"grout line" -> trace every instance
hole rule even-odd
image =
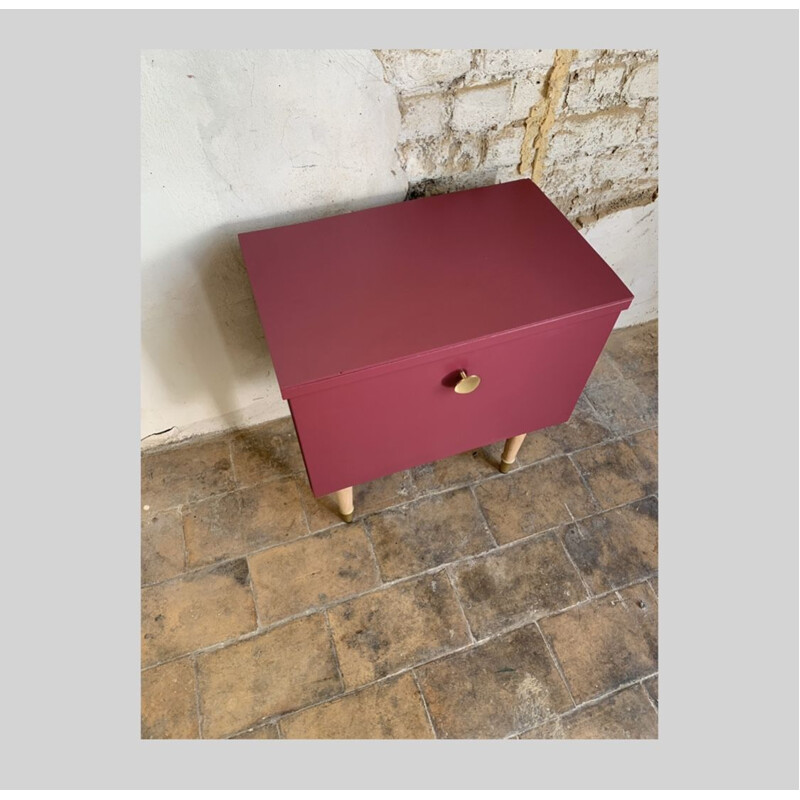
[[[479,648],[492,640],[511,633],[516,630],[535,624],[549,651],[552,655],[547,639],[543,636],[538,622],[549,617],[543,616],[533,622],[529,619],[508,628],[500,630],[474,642],[450,650],[423,661],[404,666],[397,671],[352,688],[344,689],[341,693],[324,698],[314,703],[289,711],[260,718],[241,730],[228,734],[228,738],[251,729],[273,722],[279,723],[283,719],[336,700],[345,698],[371,687],[396,679],[409,672],[436,662],[442,661]],[[576,708],[598,701],[620,689],[658,674],[657,671],[609,691],[604,695],[586,701]],[[253,637],[252,633],[231,642],[217,645],[198,651],[194,655],[218,649]],[[565,611],[574,608],[578,605],[584,605],[614,593],[609,592],[591,600],[576,604]],[[146,667],[150,669],[163,663],[170,663],[165,661]],[[565,680],[566,689],[572,698],[571,692]],[[560,611],[548,616],[555,616],[563,612]],[[280,623],[272,627],[277,627],[284,623]],[[557,669],[561,665],[556,661]],[[637,585],[633,583],[628,586]]]
[[[378,581],[378,585],[381,586],[385,584],[383,576],[381,572],[369,524],[368,523],[368,517],[364,517],[361,521],[363,525],[374,565]]]
[[[432,575],[456,564],[477,560],[477,556],[471,556],[446,565],[439,565],[421,573],[393,580],[380,587],[370,589],[336,600],[329,604],[312,608],[246,633],[193,651],[183,652],[160,661],[142,666],[142,671],[181,659],[189,655],[213,652],[270,632],[283,626],[321,612],[325,612],[366,595],[387,590],[394,586],[413,581],[427,575]],[[638,578],[628,583],[589,598],[584,598],[569,606],[538,616],[533,621],[529,618],[504,628],[499,629],[488,636],[475,640],[475,644],[479,645],[493,638],[541,620],[550,618],[602,599],[612,594],[639,584],[646,583],[647,579]],[[507,548],[536,537],[549,533],[554,529],[548,530],[500,547]],[[463,647],[449,652],[457,652],[467,647]],[[493,550],[486,553],[490,555],[498,551]]]
[[[601,512],[604,510],[602,505],[597,498],[588,482],[586,477],[583,472],[578,466],[573,458],[573,454],[571,453],[567,455],[567,456],[573,468],[577,474],[582,484],[589,495],[590,499]]]
[[[235,462],[234,461],[232,444],[233,442],[233,437],[228,437],[227,441],[232,474],[233,480],[235,486],[239,487],[239,483],[236,474]]]
[[[464,620],[468,634],[472,643],[476,643],[476,639],[474,635],[470,624],[465,612],[461,599],[457,590],[453,579],[447,567],[443,570],[447,578],[449,584],[454,595],[463,620]]]
[[[327,610],[322,612],[328,634],[330,644],[333,657],[341,687],[343,692],[346,691],[346,685],[343,676],[333,634],[332,629],[328,615]]]
[[[312,536],[312,533],[305,504],[302,497],[301,487],[297,483],[296,481],[293,481],[296,489],[300,506],[308,533]],[[335,526],[330,526],[330,528]]]
[[[560,458],[569,458],[576,470],[582,482],[589,492],[591,498],[595,500],[598,510],[577,519],[577,521],[602,513],[629,505],[634,502],[645,498],[643,497],[604,509],[595,496],[588,485],[583,475],[572,460],[572,456],[590,449],[611,444],[623,440],[627,437],[651,430],[658,429],[656,425],[646,427],[631,433],[603,440],[583,448],[579,448],[567,453],[562,453],[542,459],[517,467],[515,473],[523,472],[545,463]],[[142,587],[156,586],[209,568],[275,547],[287,545],[293,542],[329,531],[333,528],[341,526],[345,523],[338,521],[327,527],[316,531],[311,531],[304,505],[300,499],[300,503],[309,533],[286,542],[273,543],[260,548],[217,560],[209,564],[201,565],[176,576],[160,581],[142,584]],[[499,472],[465,482],[452,485],[436,491],[421,494],[409,500],[402,500],[397,504],[373,511],[368,515],[364,515],[361,519],[418,502],[424,499],[468,487],[474,491],[474,487],[489,481],[500,480],[507,476]],[[295,473],[291,475],[274,477],[246,487],[240,487],[205,497],[192,503],[183,503],[155,510],[159,513],[176,509],[182,515],[184,506],[189,506],[211,500],[220,498],[226,495],[275,482],[279,480],[294,480],[299,473]],[[658,493],[652,492],[644,497],[654,496]],[[490,528],[489,534],[494,538]],[[299,494],[299,489],[295,484]]]
[[[484,524],[486,532],[488,533],[490,539],[493,543],[495,548],[499,547],[498,543],[493,533],[480,503],[475,492],[475,484],[473,483],[468,486]]]
[[[633,686],[639,685],[658,674],[657,672],[620,684],[613,688],[602,694],[584,701],[574,707],[563,713],[550,718],[544,719],[531,727],[520,730],[512,734],[508,738],[515,736],[519,737],[523,734],[536,729],[549,722],[575,716],[579,712],[585,709],[599,704],[605,700]]]
[[[258,594],[254,584],[252,570],[249,558],[247,555],[245,558],[248,570],[248,583],[253,603],[257,629],[261,629],[262,625],[258,599]]]
[[[183,575],[189,570],[189,558],[185,527],[185,519],[183,509],[183,505],[181,505],[179,510],[181,534],[183,549]]]
[[[193,666],[195,690],[196,709],[198,729],[198,736],[201,740],[203,737],[203,719],[201,699],[199,675],[199,669],[196,656],[193,655],[191,658]]]
[[[648,680],[653,677],[652,675],[645,678],[643,678],[640,682],[641,687],[646,697],[657,714],[658,714],[658,706],[655,700],[651,695],[648,689],[644,684],[645,680]]]
[[[572,557],[563,538],[557,531],[555,535],[558,540],[567,558],[575,570],[586,592],[588,598],[594,597],[594,595],[586,581],[582,572],[578,567]],[[573,522],[578,531],[582,533],[582,530],[579,523],[573,518]]]
[[[439,737],[432,719],[427,701],[414,668],[413,667],[410,671],[415,684],[421,698],[424,710],[432,731],[434,739],[438,739]]]
[[[573,706],[576,708],[577,704],[563,670],[562,666],[546,636],[544,634],[539,624],[538,618],[534,623],[545,645],[553,663],[567,691]]]

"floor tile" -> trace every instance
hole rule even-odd
[[[142,512],[141,543],[141,583],[153,583],[169,579],[178,575],[184,571],[184,543],[181,516],[176,509],[157,512]]]
[[[242,555],[254,550],[307,535],[308,529],[301,505],[296,482],[291,479],[283,479],[250,487],[188,506],[184,510],[184,533],[189,567],[196,567],[222,559]]]
[[[286,624],[258,636],[198,656],[198,673],[204,738],[218,738],[242,731],[268,717],[287,712],[327,699],[340,692],[342,688],[323,614],[316,614]]]
[[[437,661],[416,670],[438,738],[501,738],[534,725],[572,707],[569,695],[535,626],[528,626],[493,639],[482,645]]]
[[[364,516],[414,499],[418,493],[408,471],[404,471],[354,487],[354,514],[357,519]],[[323,530],[338,524],[343,524],[334,495],[328,495],[317,499],[313,494],[306,479],[299,482],[302,502],[311,532]]]
[[[581,703],[608,692],[621,685],[645,677],[657,670],[657,606],[643,583],[619,591],[622,601],[614,593],[548,618],[539,623],[544,635],[548,638],[561,665],[568,684],[577,703]]]
[[[615,330],[610,337],[605,349],[612,358],[615,365],[626,378],[656,370],[658,365],[658,320],[653,321],[639,325]]]
[[[235,432],[231,438],[231,450],[236,479],[238,486],[247,486],[278,478],[287,477],[304,472],[304,463],[291,416]]]
[[[370,534],[384,580],[391,580],[418,573],[464,556],[486,551],[494,545],[474,496],[468,487],[425,498],[368,518]]]
[[[380,581],[363,524],[342,526],[252,555],[249,559],[252,582],[261,625],[267,625],[306,611],[367,590],[378,585]]]
[[[652,435],[646,440],[618,440],[575,453],[571,457],[591,489],[593,494],[604,510],[628,503],[652,494],[657,490],[657,484],[650,455],[644,444],[655,436],[655,432],[646,432]]]
[[[411,470],[414,482],[420,492],[426,493],[440,491],[469,483],[479,479],[497,474],[497,464],[493,462],[483,449],[476,449],[417,467]]]
[[[205,498],[234,488],[233,474],[228,443],[227,439],[216,438],[196,444],[188,444],[163,450],[143,453],[141,461],[141,497],[143,506],[150,506],[145,511],[154,512]]]
[[[410,673],[405,673],[399,677],[369,686],[354,693],[281,719],[280,725],[286,739],[431,739],[433,735],[420,694]]]
[[[599,594],[645,579],[658,570],[658,501],[652,496],[623,507],[587,518],[568,527],[563,534],[564,543],[570,555],[594,594]]]
[[[618,435],[626,435],[642,429],[654,426],[657,422],[657,397],[643,390],[632,379],[623,379],[615,382],[587,385],[585,395],[597,413],[600,420],[610,429]]]
[[[348,688],[354,688],[468,644],[470,639],[464,618],[446,574],[439,572],[394,585],[346,602],[330,610],[329,617],[344,681]]]
[[[457,592],[474,635],[479,639],[501,630],[570,606],[586,598],[587,594],[574,567],[569,561],[555,533],[551,532],[472,560],[452,568]]]
[[[499,544],[510,542],[590,514],[598,510],[571,461],[566,457],[558,457],[480,484],[475,487],[475,494],[485,514],[492,533]]]
[[[520,739],[658,739],[658,717],[640,685],[635,685],[603,699],[595,704],[578,709],[521,735]]]
[[[277,723],[268,723],[248,730],[230,737],[232,739],[280,739]]]
[[[184,659],[144,670],[141,675],[141,739],[195,739],[199,737],[194,667],[190,659]]]
[[[658,411],[658,374],[655,370],[631,377],[630,379],[641,393],[645,399],[646,406],[650,411],[651,414],[657,417]]]
[[[152,664],[230,639],[256,629],[256,620],[246,560],[242,559],[222,564],[206,572],[192,574],[165,583],[142,588],[142,658],[145,665]]]
[[[589,378],[588,383],[593,384],[606,383],[612,381],[618,380],[623,377],[615,361],[611,356],[607,343],[605,347],[601,353]],[[613,331],[611,337],[617,335]]]

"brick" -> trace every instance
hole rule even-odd
[[[354,688],[468,644],[470,640],[465,621],[450,583],[444,571],[395,585],[345,602],[329,611],[329,617],[343,678],[348,688]]]
[[[658,100],[651,100],[646,103],[643,119],[639,131],[639,135],[640,139],[658,139]]]
[[[502,738],[552,717],[572,707],[571,700],[540,635],[535,626],[528,626],[493,639],[482,645],[437,661],[416,670],[438,737],[450,739],[479,738]]]
[[[610,66],[578,71],[571,79],[566,98],[566,105],[571,112],[579,114],[586,114],[621,104],[620,92],[625,70],[624,66]]]
[[[547,71],[543,70],[524,75],[518,76],[514,79],[513,89],[508,116],[510,122],[527,119],[533,106],[542,101],[546,80]]]
[[[532,49],[497,49],[485,51],[483,60],[485,72],[490,75],[501,75],[516,72],[546,69],[552,67],[556,50]]]
[[[363,525],[338,527],[326,532],[252,555],[249,559],[251,577],[261,624],[265,626],[303,612],[367,590],[377,585],[379,580]]]
[[[496,134],[491,134],[488,138],[486,155],[484,161],[484,167],[515,165],[520,162],[522,142],[525,134],[525,126],[505,127]]]
[[[282,719],[280,724],[286,739],[431,739],[433,735],[420,694],[410,672],[398,677],[365,688],[354,693],[302,711]]]
[[[376,50],[376,54],[382,63],[387,79],[403,93],[443,84],[448,84],[468,71],[472,61],[472,50]]]
[[[640,112],[633,109],[616,109],[587,115],[566,117],[556,126],[546,156],[550,161],[570,160],[580,155],[591,155],[601,153],[614,148],[632,144],[636,138],[636,133],[640,118]]]
[[[256,621],[254,607],[249,585],[249,575],[246,561],[242,559],[226,563],[206,572],[192,574],[176,580],[142,589],[141,627],[143,664],[148,665],[197,650],[235,637],[255,629]]]
[[[504,629],[568,607],[586,598],[587,594],[575,569],[569,561],[555,533],[550,533],[455,566],[453,572],[457,591],[474,635],[480,639]]]
[[[658,176],[657,148],[638,142],[632,145],[621,147],[614,151],[600,154],[593,159],[591,166],[591,176],[593,185],[599,187],[609,183],[614,184],[615,188],[627,186],[636,187],[644,181],[650,184],[656,184]]]
[[[658,66],[657,62],[652,62],[636,67],[629,76],[625,86],[625,94],[630,101],[639,101],[645,99],[658,97]]]
[[[438,136],[442,135],[447,119],[447,109],[444,93],[430,93],[429,94],[400,97],[401,122],[400,141],[405,141],[412,139]]]
[[[479,165],[481,154],[481,137],[468,133],[462,133],[457,136],[448,136],[440,139],[408,141],[399,145],[398,149],[407,177],[411,182],[453,175],[474,170]]]
[[[503,124],[507,117],[510,104],[512,85],[511,80],[498,83],[473,87],[457,90],[454,94],[454,103],[451,127],[456,131],[470,132],[485,130]]]

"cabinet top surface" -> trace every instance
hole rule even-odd
[[[390,205],[304,223],[240,234],[239,241],[280,386],[285,396],[295,387],[454,345],[552,321],[608,306],[627,307],[633,297],[624,284],[544,194],[528,179]]]

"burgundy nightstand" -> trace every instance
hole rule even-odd
[[[240,234],[239,240],[283,397],[288,399],[313,493],[318,496],[336,492],[342,516],[352,520],[352,485],[505,439],[501,471],[513,463],[525,433],[567,421],[620,313],[634,297],[617,276],[534,183],[519,181],[406,202],[294,225]]]

